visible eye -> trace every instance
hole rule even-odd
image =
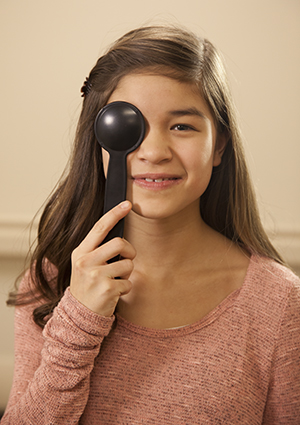
[[[183,124],[177,124],[172,127],[172,130],[181,131],[195,131],[195,128],[189,125]]]

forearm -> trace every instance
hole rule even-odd
[[[42,351],[41,362],[38,368],[32,372],[32,377],[27,385],[22,378],[22,365],[17,365],[15,381],[9,404],[1,424],[33,424],[37,425],[44,424],[77,424],[84,410],[89,394],[90,374],[93,368],[95,358],[99,352],[102,340],[109,332],[114,318],[106,318],[99,316],[84,307],[67,291],[43,331],[44,343]],[[27,352],[23,354],[30,357],[30,346]]]

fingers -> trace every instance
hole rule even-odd
[[[107,317],[113,314],[118,301],[121,295],[127,294],[131,289],[132,285],[129,279],[133,269],[133,260],[136,254],[135,250],[129,242],[121,238],[115,238],[101,245],[101,243],[108,233],[120,219],[124,218],[129,212],[131,208],[130,202],[124,202],[114,208],[107,213],[97,222],[83,241],[72,253],[72,267],[70,283],[70,290],[73,296],[89,309],[99,314]],[[119,255],[121,260],[108,264],[108,260]]]
[[[114,262],[116,263],[111,263],[106,266],[106,275],[113,279],[118,278],[125,280],[128,280],[133,270],[133,263],[131,260],[127,259],[121,259],[121,260]]]
[[[91,310],[100,315],[110,317],[114,312],[120,296],[127,294],[131,290],[132,286],[129,277],[133,270],[133,262],[129,259],[123,259],[114,263],[102,265],[91,264],[90,257],[90,253],[72,264],[72,272],[70,286],[70,290],[73,296],[84,305]],[[121,279],[114,279],[119,276]]]
[[[136,251],[130,243],[124,239],[120,238],[115,238],[96,248],[91,254],[91,261],[93,257],[98,264],[104,264],[110,259],[119,256],[122,258],[126,258],[132,260],[136,257]]]
[[[132,207],[131,203],[128,201],[124,201],[109,211],[97,222],[95,224],[91,230],[79,246],[82,253],[87,253],[92,251],[98,247],[105,238],[111,229],[123,218],[128,214]]]
[[[101,279],[101,285],[95,286],[94,291],[90,291],[84,295],[86,296],[79,301],[91,310],[100,315],[108,317],[111,317],[113,314],[120,297],[130,292],[132,285],[129,280],[114,279],[109,277]],[[72,294],[76,297],[77,299],[76,295]]]

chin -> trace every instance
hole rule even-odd
[[[153,203],[150,205],[142,205],[137,203],[133,203],[133,206],[132,211],[137,215],[144,218],[151,219],[164,219],[171,215],[169,210],[168,212],[166,208],[162,209],[162,205],[153,205]]]
[[[151,204],[144,204],[133,203],[132,211],[138,216],[148,220],[165,221],[169,219],[173,218],[183,219],[183,217],[187,212],[185,208],[181,205],[175,205],[177,206],[171,205],[165,205],[161,202],[155,203],[151,202]]]

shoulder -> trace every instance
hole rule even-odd
[[[47,287],[45,287],[39,283],[35,273],[35,264],[24,273],[20,283],[16,294],[15,315],[16,322],[22,327],[22,323],[32,324],[39,329],[42,329],[33,322],[33,313],[35,309],[40,307],[49,302],[49,298],[47,298],[47,294],[51,293],[54,294],[57,292],[56,276],[57,278],[57,268],[46,259],[43,266],[43,273],[47,281]]]
[[[300,278],[287,267],[278,263],[272,259],[253,255],[251,258],[247,276],[248,279],[256,289],[260,288],[269,291],[274,291],[276,295],[282,294],[283,296],[291,291],[299,292],[300,288]]]
[[[247,273],[241,293],[242,303],[246,310],[253,315],[256,314],[259,320],[265,321],[265,323],[272,323],[277,327],[282,322],[284,315],[300,316],[300,279],[288,268],[268,258],[252,255]]]
[[[32,296],[37,293],[37,286],[35,272],[35,264],[33,264],[31,268],[26,270],[21,281],[18,289],[18,293],[25,296],[27,294]],[[51,289],[55,291],[56,285],[56,279],[58,271],[56,267],[51,263],[47,260],[45,260],[43,266],[43,273]],[[35,298],[39,298],[36,295]]]
[[[251,352],[255,352],[258,357],[265,360],[266,364],[270,364],[275,352],[284,351],[288,346],[292,351],[293,347],[297,347],[296,351],[300,349],[300,279],[289,269],[279,264],[274,261],[264,257],[252,256],[250,262],[245,280],[232,310],[232,317],[238,330],[249,344],[248,348]]]

